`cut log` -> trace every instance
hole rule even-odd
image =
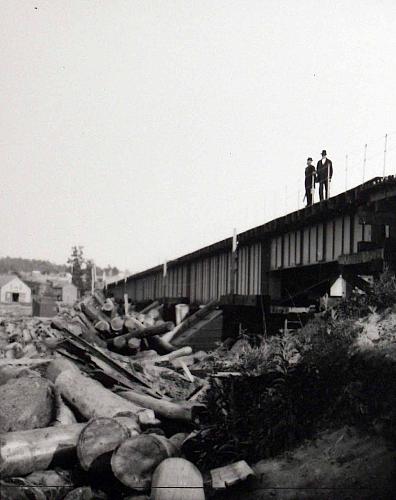
[[[131,316],[125,320],[124,326],[128,331],[129,332],[135,332],[136,330],[140,330],[144,328],[144,326],[142,322],[138,321],[135,317]]]
[[[112,331],[116,333],[122,332],[124,325],[124,321],[121,317],[117,316],[110,321]]]
[[[123,484],[135,490],[148,490],[150,486],[152,473],[158,464],[168,457],[177,453],[176,447],[164,437],[151,434],[144,434],[124,441],[114,453],[111,459],[111,467],[116,478]]]
[[[112,347],[118,350],[120,350],[126,347],[127,343],[127,341],[123,336],[119,336],[112,339],[111,340],[111,344],[110,341],[107,345],[110,347]]]
[[[190,316],[186,318],[178,325],[171,331],[166,334],[161,338],[170,343],[176,334],[180,334],[188,329],[202,319],[212,310],[218,305],[218,302],[215,300],[210,302]]]
[[[201,474],[194,464],[182,458],[167,458],[158,465],[152,477],[151,500],[205,500],[203,479]]]
[[[79,370],[76,364],[69,360],[63,357],[59,357],[51,361],[48,365],[45,376],[49,380],[53,383],[55,383],[56,379],[63,371],[70,370],[74,371],[79,373]]]
[[[182,445],[189,435],[188,433],[177,433],[173,435],[172,435],[169,439],[176,448],[180,450],[182,449]]]
[[[86,424],[72,424],[74,425],[52,427],[23,431],[19,431],[0,434],[0,476],[4,478],[14,476],[25,475],[35,471],[45,470],[50,466],[56,465],[68,459],[73,460],[79,435]]]
[[[59,374],[56,379],[55,384],[61,394],[70,405],[78,409],[79,413],[87,419],[98,417],[111,417],[122,412],[129,412],[137,416],[138,413],[142,408],[103,387],[100,383],[85,376],[81,372],[72,370],[66,370]],[[136,419],[136,428],[138,431],[139,427]]]
[[[109,319],[104,315],[102,311],[98,310],[91,304],[82,302],[81,305],[81,309],[82,311],[92,323],[96,323],[101,320],[107,321],[105,320]]]
[[[97,301],[98,305],[102,307],[104,305],[105,301],[104,297],[103,296],[101,292],[95,291],[93,294],[94,299]]]
[[[83,327],[82,338],[92,344],[96,344],[100,347],[105,347],[106,345],[104,341],[98,336],[98,332],[91,323],[82,312],[77,314],[78,321],[79,320]]]
[[[187,422],[191,422],[195,417],[204,407],[201,403],[177,402],[177,403],[162,399],[157,399],[151,396],[140,394],[134,391],[123,391],[118,394],[124,398],[142,407],[152,409],[158,417],[163,417]]]
[[[210,471],[212,483],[212,488],[215,490],[221,490],[234,485],[240,482],[244,481],[248,478],[255,475],[254,472],[248,464],[243,460],[232,464],[214,469]]]
[[[192,353],[192,348],[188,346],[186,346],[175,350],[167,355],[161,356],[159,360],[162,361],[171,361],[179,357],[191,355]]]
[[[150,347],[154,348],[159,354],[167,354],[172,352],[176,350],[177,348],[175,347],[169,342],[162,337],[161,337],[157,335],[152,337],[148,339]]]
[[[139,352],[141,343],[141,340],[137,338],[130,338],[127,343],[130,356],[131,355],[135,355]]]
[[[111,331],[109,322],[108,321],[100,320],[94,324],[96,330],[101,333],[104,334],[110,334]]]
[[[144,409],[138,413],[138,420],[139,424],[143,430],[160,426],[161,423],[160,420],[155,417],[155,414],[153,410],[149,409]]]
[[[60,393],[56,386],[54,391],[55,395],[56,416],[55,420],[53,424],[54,426],[65,425],[69,425],[73,424],[77,422],[73,412],[64,402]]]
[[[91,420],[82,430],[77,443],[77,455],[81,466],[85,471],[89,470],[96,459],[101,456],[116,449],[121,443],[130,437],[130,433],[128,429],[115,419],[110,418],[100,417]]]
[[[107,342],[108,345],[113,345],[115,340],[122,339],[128,340],[134,338],[140,339],[147,338],[165,333],[171,330],[173,326],[173,322],[167,322],[160,325],[156,325],[149,327],[142,327],[138,329],[133,330],[126,334],[117,336],[113,339],[109,339]],[[133,318],[129,318],[125,323],[126,325],[131,319]],[[130,327],[126,327],[129,329],[130,331]]]

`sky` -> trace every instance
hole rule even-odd
[[[111,264],[134,273],[231,236],[234,226],[239,233],[303,206],[303,177],[308,155],[317,161],[325,148],[334,165],[333,195],[384,172],[384,135],[388,134],[385,174],[391,174],[396,166],[396,32],[394,25],[396,6],[393,0],[326,1],[308,0],[141,0],[1,0],[0,33],[0,215],[0,254],[65,262],[73,245],[83,245],[85,254],[101,266]],[[363,173],[365,143],[367,147],[366,166]]]

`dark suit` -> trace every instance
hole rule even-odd
[[[313,191],[315,187],[315,179],[316,175],[315,167],[312,165],[308,165],[305,170],[305,191],[307,202],[307,206],[313,205],[312,204],[312,199]]]
[[[323,199],[323,188],[325,188],[325,199],[328,199],[329,189],[329,180],[331,180],[333,175],[333,168],[331,160],[330,161],[327,157],[324,163],[320,159],[317,164],[317,181],[319,184],[319,195],[321,202]]]

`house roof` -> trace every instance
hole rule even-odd
[[[2,274],[4,275],[0,275],[0,288],[2,287],[11,281],[16,278],[21,279],[17,277],[19,276],[7,274]]]

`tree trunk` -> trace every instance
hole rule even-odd
[[[77,424],[44,428],[25,431],[20,431],[5,433],[0,435],[0,476],[4,478],[14,476],[25,475],[38,470],[44,470],[64,460],[70,459],[72,465],[74,454],[78,439],[80,433],[86,424]]]

